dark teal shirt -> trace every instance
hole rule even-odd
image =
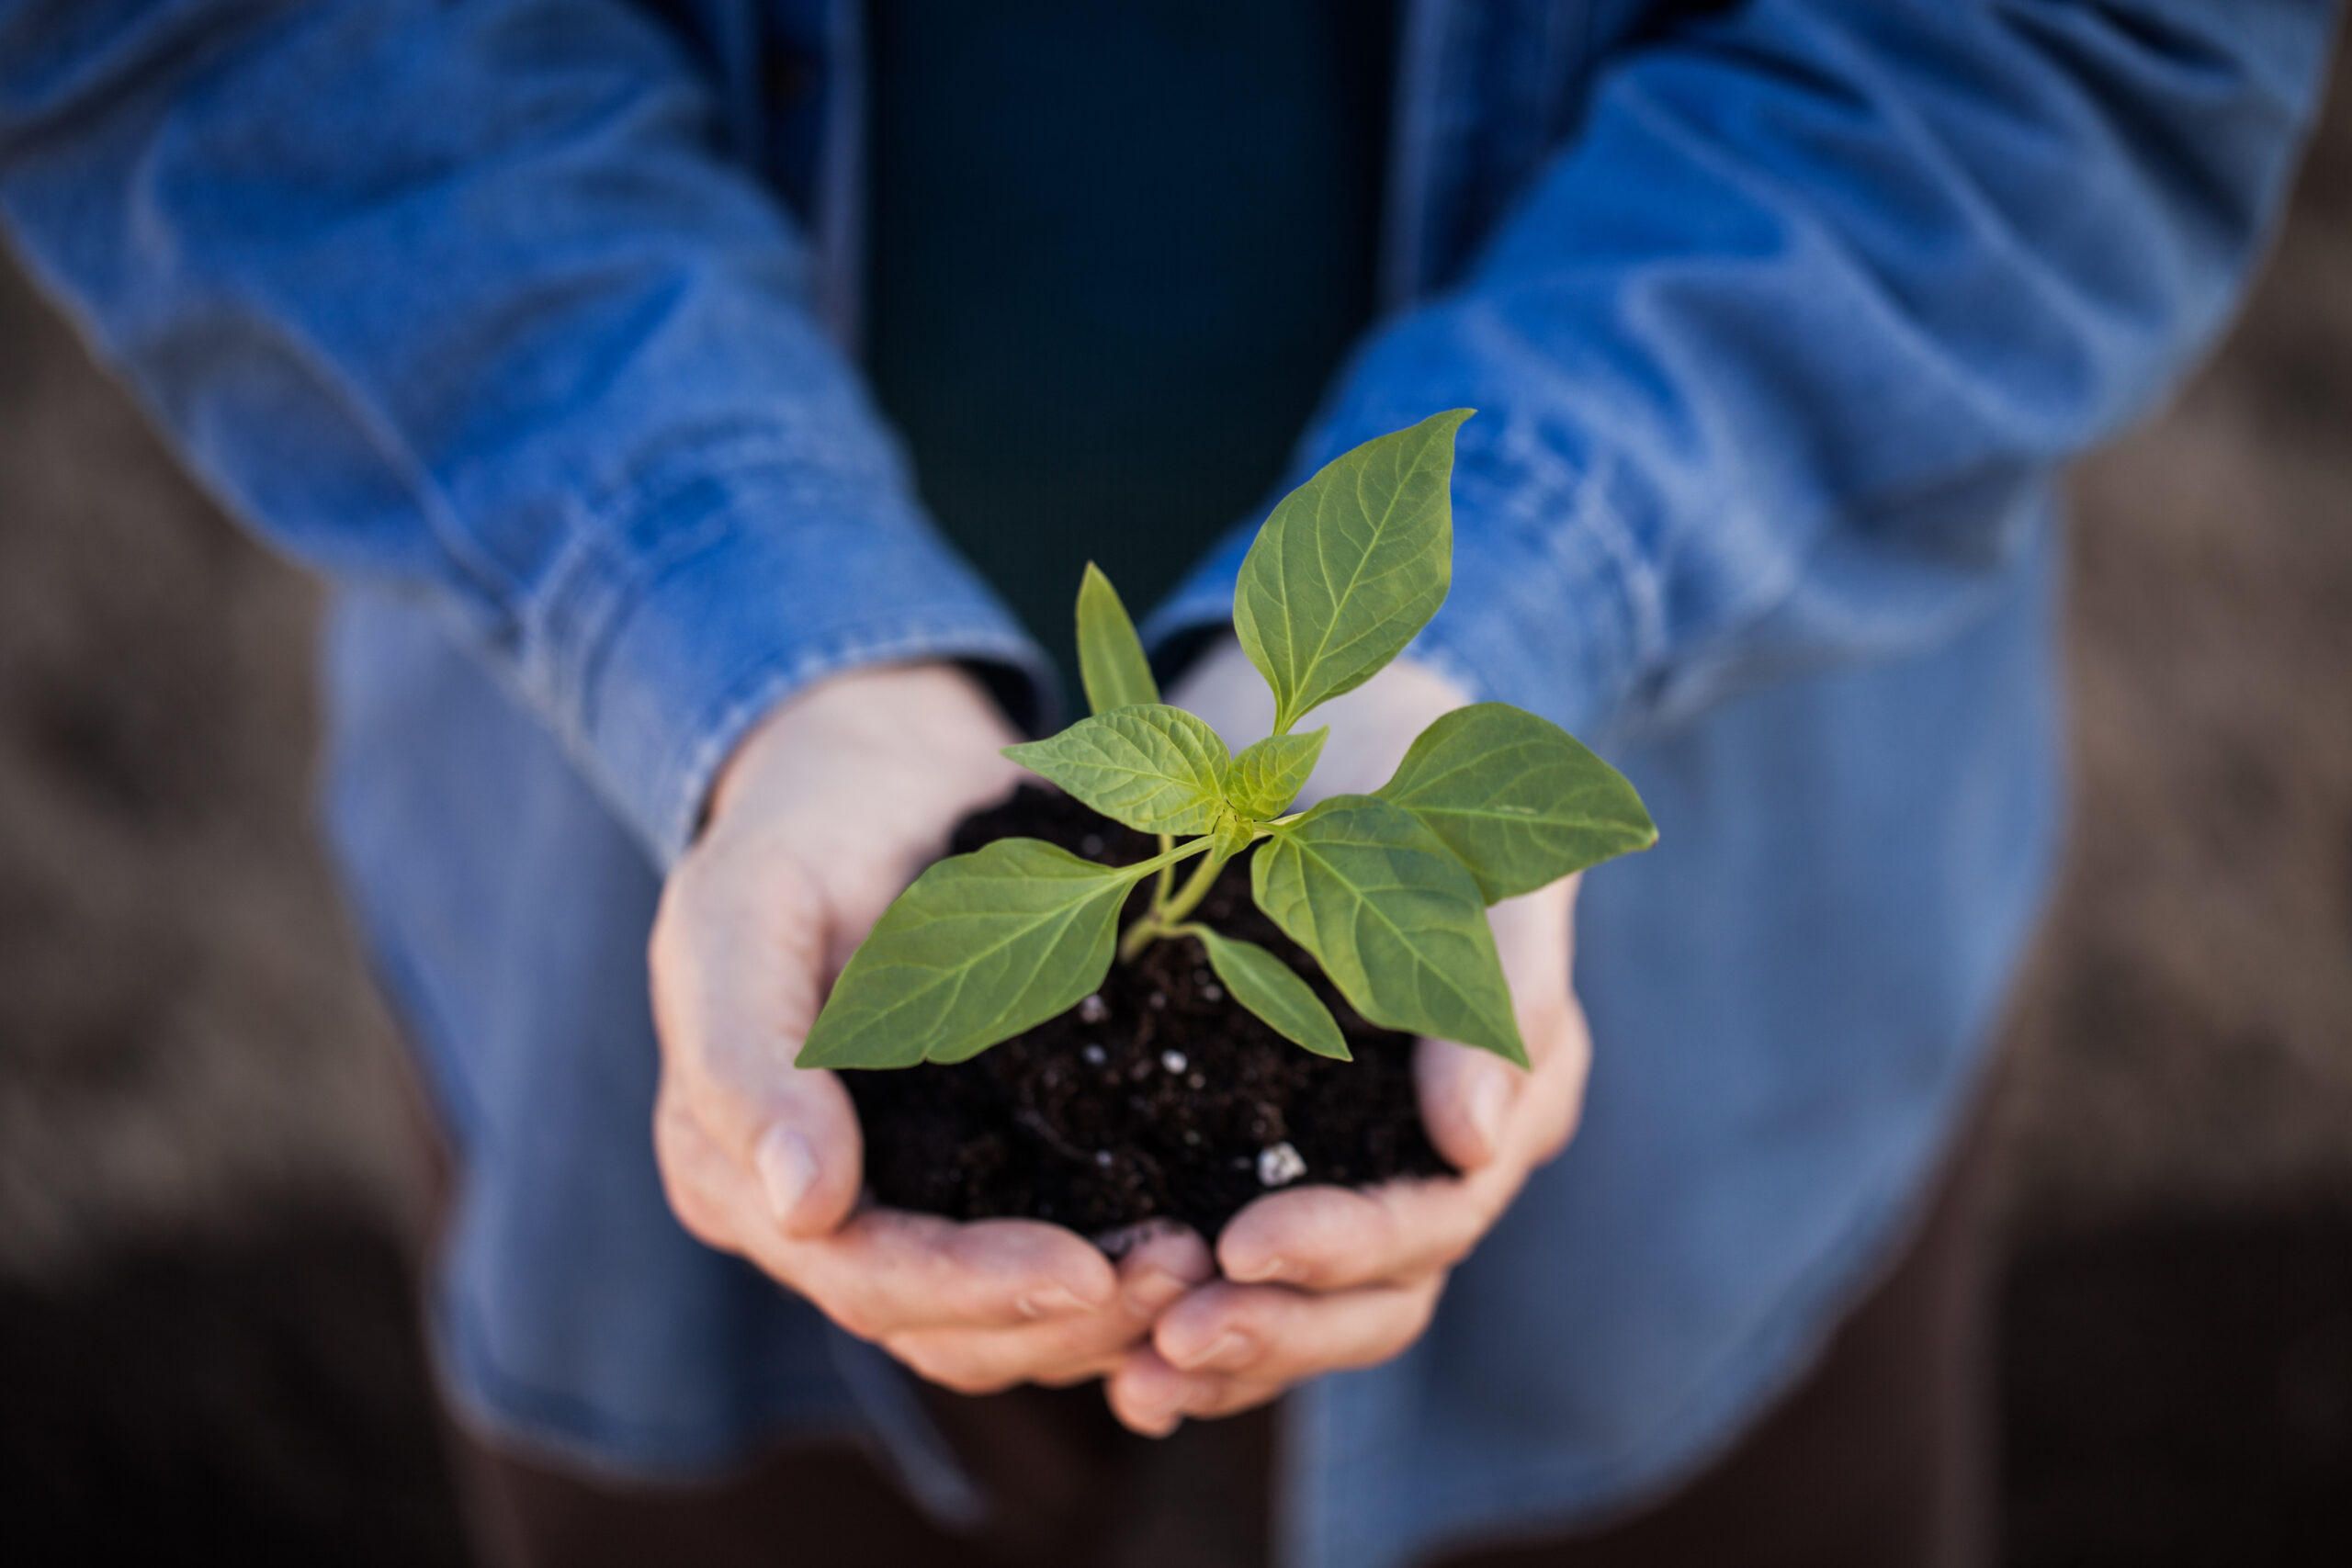
[[[870,9],[873,110],[869,371],[885,409],[910,442],[922,493],[947,531],[1070,673],[1072,601],[1084,562],[1097,559],[1139,617],[1229,525],[1264,500],[1340,356],[1370,319],[1394,18],[1391,5],[1356,0],[881,0]]]

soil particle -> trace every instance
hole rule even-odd
[[[1334,1063],[1304,1052],[1224,996],[1193,939],[1158,942],[1130,964],[1115,964],[1098,993],[1069,1011],[959,1065],[843,1073],[865,1129],[867,1184],[885,1204],[966,1219],[1018,1215],[1050,1220],[1092,1236],[1148,1220],[1177,1218],[1213,1239],[1236,1212],[1272,1187],[1303,1179],[1352,1185],[1450,1170],[1427,1140],[1415,1100],[1408,1035],[1373,1027],[1345,1003],[1306,953],[1282,934],[1250,900],[1246,854],[1225,869],[1195,917],[1222,931],[1263,945],[1305,974],[1340,1025],[1355,1061]],[[1039,837],[1105,863],[1128,863],[1155,852],[1156,844],[1067,797],[1032,786],[960,825],[951,849],[965,853],[1001,836]]]

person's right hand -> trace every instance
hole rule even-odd
[[[783,705],[741,744],[715,785],[707,829],[667,880],[650,944],[652,998],[662,1060],[653,1133],[669,1201],[684,1226],[707,1245],[745,1257],[857,1337],[878,1343],[922,1375],[961,1393],[990,1392],[1024,1382],[1071,1383],[1114,1369],[1167,1305],[1216,1271],[1201,1238],[1181,1227],[1151,1231],[1114,1269],[1094,1247],[1065,1227],[1030,1221],[957,1222],[884,1209],[857,1209],[864,1150],[853,1102],[833,1073],[791,1066],[834,976],[891,899],[939,852],[960,817],[1004,795],[1023,775],[998,750],[1018,739],[975,680],[948,665],[922,664],[859,671],[818,682]]]

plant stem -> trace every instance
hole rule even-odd
[[[1173,864],[1212,850],[1215,840],[1206,835],[1179,846],[1167,847],[1158,855],[1129,869],[1136,872],[1136,880],[1156,872],[1164,888]],[[1151,907],[1123,933],[1116,954],[1122,963],[1130,961],[1158,932],[1162,909],[1167,907],[1161,897],[1156,895]],[[1170,836],[1163,835],[1163,842],[1170,842]]]
[[[1133,881],[1140,882],[1145,875],[1164,872],[1176,863],[1190,859],[1209,850],[1215,841],[1204,835],[1180,846],[1173,846],[1144,861],[1134,863],[1122,869],[1134,874]]]
[[[1165,934],[1200,902],[1230,856],[1222,851],[1212,850],[1174,896],[1166,903],[1158,903],[1135,920],[1122,935],[1117,951],[1118,962],[1129,963],[1153,941]],[[1195,841],[1205,845],[1212,840],[1205,839]]]
[[[1220,872],[1231,857],[1221,849],[1213,851],[1199,864],[1167,906],[1156,913],[1154,923],[1164,930],[1189,914],[1206,895]]]
[[[1153,940],[1175,933],[1179,923],[1199,905],[1215,883],[1219,873],[1231,859],[1233,852],[1214,848],[1172,897],[1156,897],[1152,905],[1123,932],[1117,950],[1118,963],[1131,963]],[[1206,836],[1184,847],[1162,866],[1163,887],[1174,859],[1181,859],[1215,841]],[[1266,829],[1261,826],[1249,841],[1267,836]]]
[[[1150,904],[1151,912],[1158,915],[1168,904],[1173,878],[1173,862],[1161,866],[1157,875],[1156,886]],[[1162,856],[1170,854],[1173,847],[1173,839],[1170,834],[1161,833],[1159,837],[1159,851]]]

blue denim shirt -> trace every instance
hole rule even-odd
[[[1299,445],[1298,469],[1437,408],[1477,406],[1460,446],[1453,595],[1413,650],[1478,694],[1518,702],[1598,739],[1643,789],[1665,834],[1657,851],[1593,874],[1579,908],[1577,976],[1599,1051],[1583,1129],[1457,1276],[1428,1336],[1391,1365],[1328,1379],[1293,1397],[1282,1529],[1289,1562],[1383,1568],[1440,1541],[1622,1510],[1703,1465],[1790,1381],[1900,1236],[1980,1065],[1994,1014],[2049,879],[2057,825],[2049,484],[2062,463],[2143,410],[2215,334],[2260,247],[2316,95],[2331,17],[2320,0],[1764,0],[1693,9],[1622,0],[1417,0],[1407,6],[1382,271],[1388,309]],[[860,77],[854,4],[741,0],[0,0],[0,208],[25,258],[232,508],[343,590],[330,648],[333,827],[370,942],[462,1149],[466,1179],[436,1296],[437,1351],[452,1396],[484,1424],[549,1453],[639,1476],[704,1473],[784,1431],[879,1432],[920,1496],[950,1515],[972,1503],[888,1366],[669,1218],[646,1132],[655,1069],[641,953],[661,872],[688,839],[715,767],[764,709],[818,674],[881,658],[953,656],[1043,682],[1035,649],[930,527],[855,373]],[[1151,617],[1160,638],[1226,616],[1239,535]]]

